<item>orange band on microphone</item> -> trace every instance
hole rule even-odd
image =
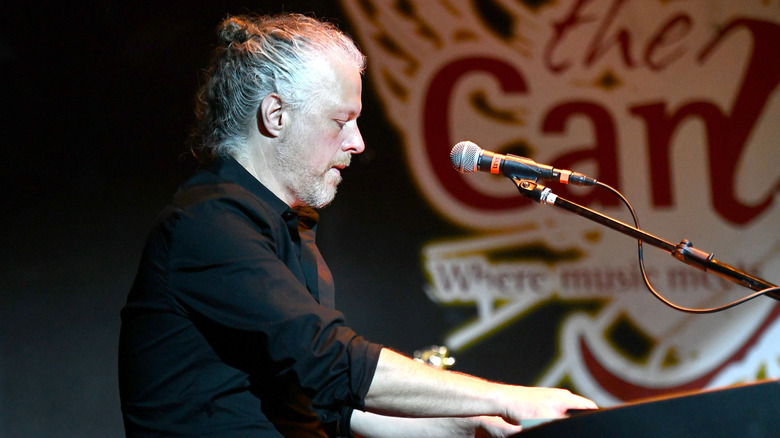
[[[497,154],[493,156],[491,162],[490,168],[490,172],[493,174],[497,174],[500,172],[501,156]]]

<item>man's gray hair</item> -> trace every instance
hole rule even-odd
[[[192,152],[202,162],[208,162],[218,156],[232,155],[237,157],[246,153],[246,140],[262,101],[269,94],[277,94],[284,104],[296,110],[305,111],[321,99],[320,94],[329,90],[317,82],[321,76],[313,70],[321,63],[316,60],[334,59],[353,64],[362,72],[365,68],[366,60],[351,38],[336,28],[333,24],[298,14],[287,14],[276,16],[233,16],[223,21],[218,29],[220,44],[215,50],[203,83],[197,94],[196,107],[197,126],[193,138]]]

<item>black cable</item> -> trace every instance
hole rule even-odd
[[[780,292],[780,287],[767,288],[722,306],[712,308],[698,309],[682,307],[673,303],[658,293],[651,284],[646,272],[644,264],[643,251],[643,242],[640,238],[638,241],[638,260],[641,273],[645,284],[648,289],[655,297],[668,306],[676,310],[688,313],[701,314],[713,313],[725,310],[748,301],[765,294],[775,292]],[[596,185],[610,191],[618,197],[628,209],[632,216],[634,223],[635,229],[641,229],[634,209],[626,198],[617,190],[608,185],[597,181]]]

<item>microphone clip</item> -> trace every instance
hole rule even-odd
[[[517,178],[512,178],[513,181],[522,195],[542,204],[554,205],[558,195],[553,194],[551,189],[532,180]]]

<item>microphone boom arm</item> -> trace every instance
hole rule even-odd
[[[548,188],[531,180],[515,178],[511,178],[518,188],[520,194],[544,205],[553,205],[588,219],[636,239],[661,249],[671,254],[676,259],[706,272],[710,272],[730,281],[758,292],[770,288],[776,288],[777,286],[719,261],[713,258],[713,254],[696,249],[687,239],[675,245],[637,228],[600,213],[567,200],[556,195]],[[765,295],[780,301],[780,292],[770,292]]]

